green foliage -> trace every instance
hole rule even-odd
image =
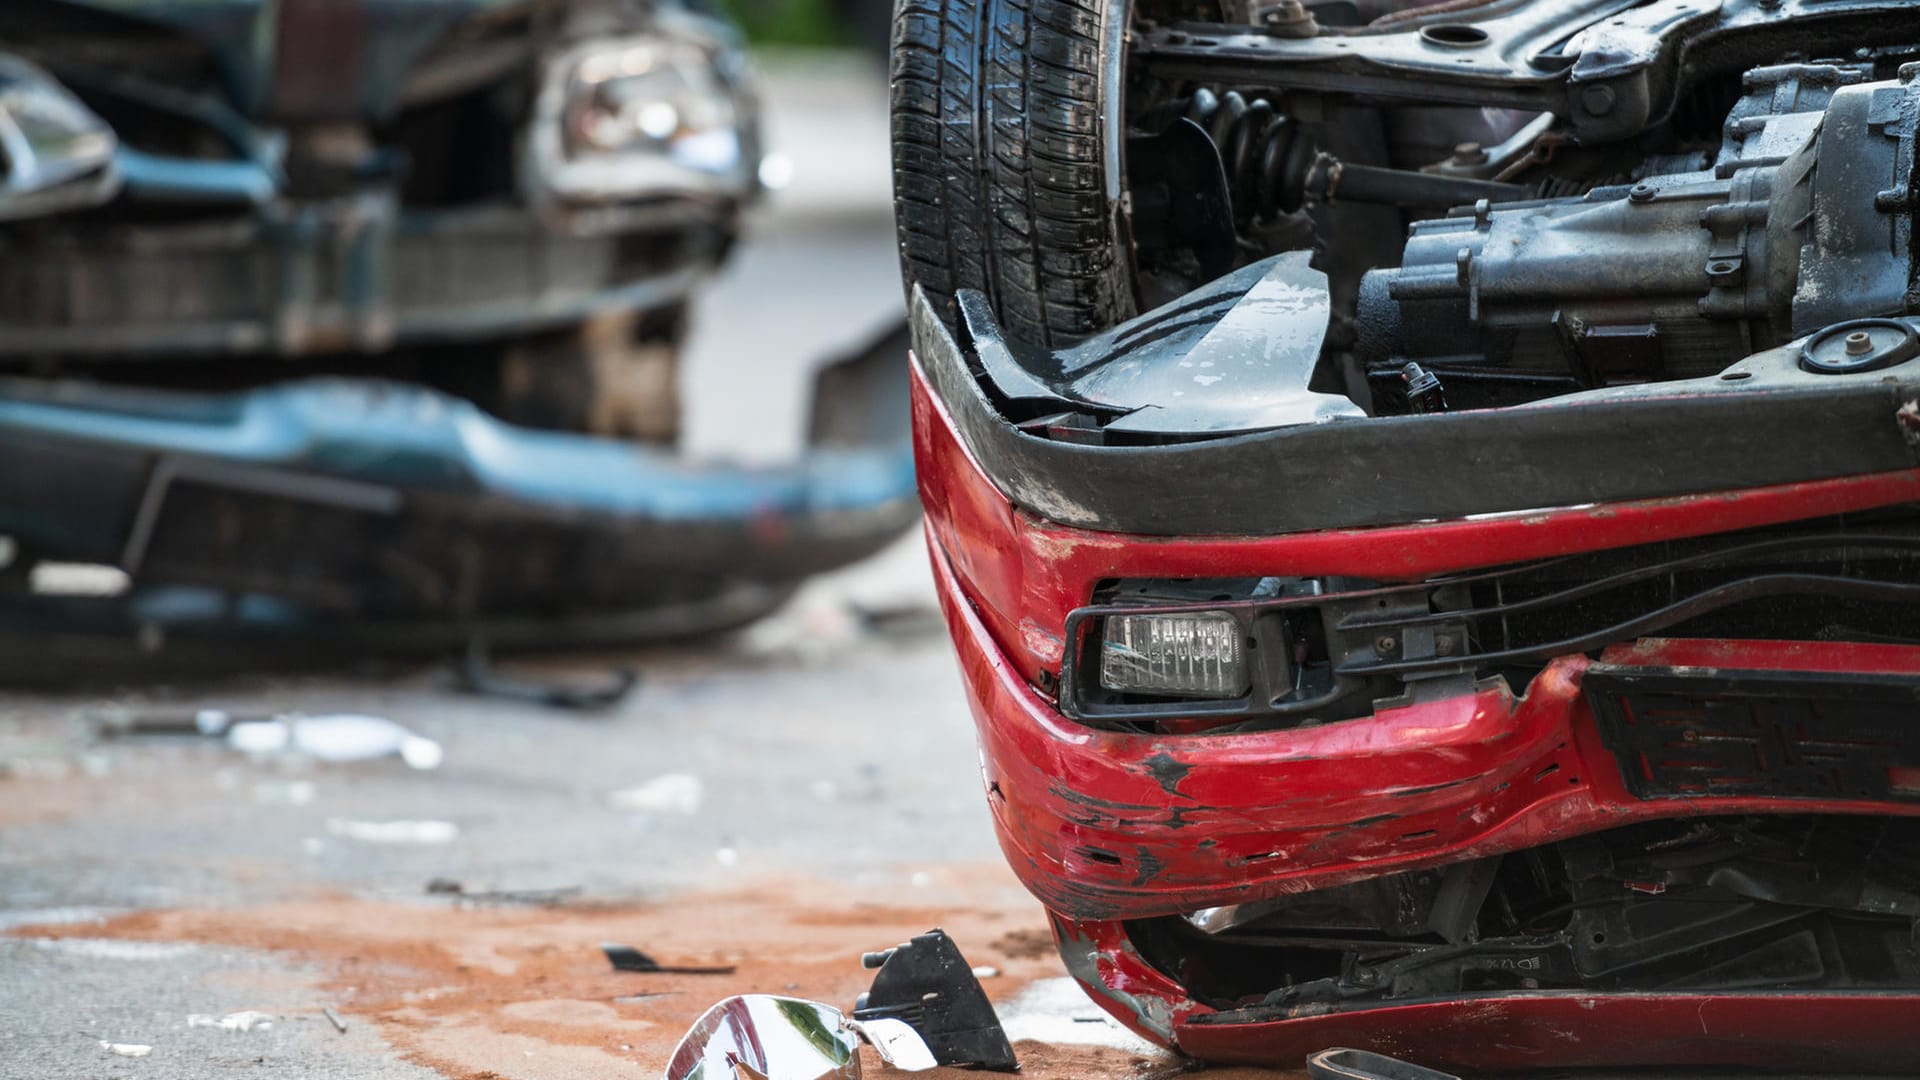
[[[721,0],[722,5],[740,23],[753,45],[827,46],[848,44],[849,39],[846,29],[840,25],[830,0]]]

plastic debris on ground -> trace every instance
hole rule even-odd
[[[461,881],[445,878],[433,878],[426,883],[425,891],[428,895],[452,897],[462,904],[483,905],[555,907],[581,894],[582,890],[578,885],[538,889],[507,889],[469,890]]]
[[[351,713],[316,715],[285,714],[241,717],[220,709],[201,709],[193,712],[109,713],[98,720],[98,731],[102,737],[155,736],[193,736],[225,739],[231,748],[255,757],[298,755],[333,765],[396,756],[415,769],[435,769],[444,761],[442,745],[384,717]]]
[[[187,1019],[187,1026],[191,1028],[205,1027],[214,1028],[229,1032],[245,1032],[272,1029],[274,1018],[272,1014],[251,1010],[245,1010],[216,1017],[208,1014],[190,1014]]]
[[[643,784],[611,793],[608,797],[609,803],[618,809],[639,813],[668,813],[691,815],[698,812],[704,797],[704,786],[699,777],[681,773],[672,773],[657,777]]]
[[[327,831],[332,835],[367,843],[386,844],[439,844],[451,842],[459,836],[458,826],[451,822],[435,820],[409,820],[365,821],[331,818],[326,821]]]
[[[107,1040],[100,1040],[99,1044],[102,1049],[120,1056],[136,1058],[141,1058],[149,1056],[154,1048],[150,1045],[112,1042]]]
[[[879,1022],[899,1022],[908,1026],[931,1053],[933,1064],[976,1067],[992,1071],[1017,1071],[1019,1066],[1010,1042],[974,972],[949,936],[937,928],[895,948],[862,956],[863,966],[878,969],[870,990],[862,996],[853,1013],[854,1019],[870,1027]]]
[[[615,970],[620,971],[645,973],[722,975],[735,973],[736,965],[663,965],[651,956],[629,945],[608,942],[601,945],[601,950]]]
[[[291,752],[328,763],[347,763],[397,755],[414,769],[436,769],[445,757],[441,745],[383,717],[356,714],[336,714],[319,716],[283,716],[268,720],[235,722],[227,731],[228,745],[253,756],[269,756]]]
[[[669,1061],[664,1080],[697,1080],[718,1070],[760,1077],[860,1076],[858,1041],[865,1040],[894,1070],[918,1072],[946,1065],[1010,1072],[1019,1070],[1019,1063],[975,974],[946,933],[937,929],[897,947],[861,957],[863,966],[879,969],[869,991],[861,995],[851,1016],[826,1003],[759,994],[730,997],[717,1002],[687,1031]],[[629,969],[635,958],[653,966],[651,959],[626,946],[604,945],[616,968]]]

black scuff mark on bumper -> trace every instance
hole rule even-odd
[[[1161,750],[1147,759],[1145,765],[1164,791],[1171,796],[1181,796],[1177,786],[1191,771],[1191,767],[1175,758],[1169,751]]]

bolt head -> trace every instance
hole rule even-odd
[[[1394,651],[1398,644],[1397,639],[1390,635],[1382,635],[1376,639],[1375,644],[1376,651],[1380,653],[1390,653]]]
[[[1617,101],[1617,95],[1611,87],[1604,85],[1594,85],[1586,88],[1581,93],[1580,102],[1584,111],[1593,116],[1604,116],[1612,113]]]

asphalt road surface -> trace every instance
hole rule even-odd
[[[696,646],[541,662],[543,675],[587,678],[619,663],[639,669],[641,687],[610,713],[576,714],[456,694],[436,669],[177,686],[77,686],[65,694],[0,696],[0,1077],[112,1077],[654,1077],[684,1027],[718,997],[747,990],[797,994],[848,1007],[870,978],[858,956],[944,925],[986,978],[1031,1077],[1148,1077],[1178,1073],[1182,1065],[1130,1040],[1063,981],[1038,909],[1000,863],[978,787],[972,732],[916,536],[868,564],[810,585],[786,611],[740,635]],[[899,312],[878,73],[854,60],[778,74],[772,137],[794,156],[796,181],[702,303],[687,379],[690,444],[698,451],[774,458],[799,444],[802,391],[818,358],[856,342]],[[386,716],[442,747],[439,767],[415,770],[396,758],[341,764],[244,752],[196,735],[101,738],[102,719],[194,713]],[[731,976],[614,973],[597,950],[603,940],[634,944],[665,962],[733,964]]]

